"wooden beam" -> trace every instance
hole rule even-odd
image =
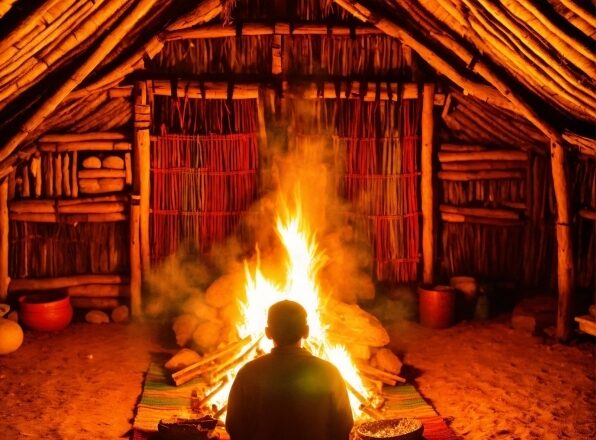
[[[141,81],[136,83],[135,114],[135,144],[136,148],[135,153],[139,157],[137,162],[139,179],[138,192],[140,199],[140,240],[141,262],[142,272],[148,272],[150,268],[150,241],[149,234],[150,212],[150,116],[150,108],[147,104],[147,86],[145,82]]]
[[[244,23],[239,27],[219,24],[209,25],[205,25],[195,28],[166,32],[163,37],[164,41],[170,41],[184,39],[199,39],[220,38],[242,36],[251,36],[274,35],[278,36],[293,35],[323,35],[346,36],[356,35],[356,36],[384,34],[382,31],[373,26],[365,25],[358,25],[354,27],[336,24],[314,23],[301,23],[291,24],[286,22],[268,23]]]
[[[72,76],[66,79],[62,85],[58,87],[30,117],[19,127],[17,133],[12,135],[0,151],[0,161],[5,159],[18,147],[20,143],[42,123],[48,115],[50,115],[71,91],[85,80],[90,73],[94,70],[122,39],[134,26],[140,20],[141,20],[156,2],[156,0],[140,0],[136,5],[113,30],[103,40],[90,56],[85,58],[85,60]]]
[[[27,291],[49,289],[61,289],[74,286],[79,286],[93,284],[104,284],[108,285],[115,284],[120,284],[128,282],[128,277],[120,275],[75,275],[71,276],[46,278],[34,278],[12,279],[9,286],[9,291]]]
[[[140,239],[140,210],[138,197],[131,200],[130,229],[130,297],[131,315],[137,319],[142,316],[142,304],[141,300],[142,276],[141,260]]]
[[[8,178],[4,178],[0,185],[0,300],[6,299],[8,292],[8,286],[10,281],[9,276],[9,221],[8,198]]]
[[[570,226],[568,182],[565,150],[560,143],[551,142],[551,164],[557,212],[556,234],[557,240],[557,268],[558,290],[559,294],[556,336],[559,340],[566,341],[571,336],[572,324],[574,276],[573,245]]]
[[[434,200],[433,171],[433,147],[434,119],[433,110],[435,88],[434,84],[425,84],[423,91],[422,113],[421,158],[421,203],[423,223],[422,232],[423,264],[423,282],[426,284],[432,284],[434,280],[434,255],[435,251]]]
[[[305,99],[363,99],[364,101],[387,100],[392,100],[396,101],[400,99],[398,95],[401,85],[402,99],[415,99],[419,98],[419,83],[409,83],[399,84],[396,82],[375,82],[343,81],[336,82],[330,81],[326,81],[319,83],[311,81],[284,81],[283,86],[284,94],[294,98]],[[441,105],[444,101],[444,95],[434,94],[434,105]]]

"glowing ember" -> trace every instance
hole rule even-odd
[[[253,274],[245,261],[246,285],[246,296],[241,308],[244,321],[236,327],[241,338],[249,336],[254,340],[260,338],[260,349],[268,353],[272,347],[272,342],[263,336],[264,324],[267,320],[267,312],[270,306],[279,301],[286,299],[300,303],[308,312],[309,337],[306,341],[305,348],[315,355],[327,360],[336,366],[348,384],[351,405],[355,417],[362,415],[359,408],[361,403],[356,394],[368,399],[370,394],[363,384],[358,371],[345,347],[330,342],[326,332],[326,328],[321,319],[323,303],[317,282],[317,274],[326,261],[324,253],[318,249],[315,239],[315,234],[311,232],[302,215],[299,202],[297,205],[296,212],[283,218],[279,215],[276,222],[276,229],[287,254],[285,286],[279,286],[264,277],[260,269],[258,252],[256,266]],[[212,401],[220,406],[225,403],[232,380],[228,382]],[[241,366],[241,364],[228,373],[231,380]]]

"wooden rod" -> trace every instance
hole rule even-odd
[[[177,96],[182,97],[209,99],[226,99],[230,97],[233,99],[256,99],[258,96],[258,84],[234,84],[230,91],[228,87],[229,82],[205,82],[202,84],[197,81],[177,81]],[[166,80],[153,80],[152,93],[155,95],[168,96],[172,96],[171,82]]]
[[[556,233],[557,241],[557,263],[558,289],[559,293],[556,336],[560,341],[567,341],[571,335],[572,327],[572,312],[574,285],[574,273],[573,246],[570,226],[568,177],[567,173],[566,154],[562,145],[556,142],[551,142],[551,168],[556,201],[557,215]]]
[[[525,223],[521,220],[510,219],[494,218],[485,217],[469,216],[458,214],[443,212],[442,211],[440,215],[442,221],[450,223],[465,223],[485,225],[494,226],[501,226],[505,227],[516,226],[524,226]]]
[[[66,287],[65,290],[71,297],[87,297],[110,298],[117,298],[121,297],[128,298],[130,295],[130,284],[85,284],[87,285],[72,286]]]
[[[442,171],[438,172],[438,177],[440,180],[453,181],[466,181],[479,180],[502,179],[523,179],[525,174],[523,171],[500,171],[498,170],[494,171],[488,170],[490,171],[471,171],[467,172],[459,171]]]
[[[96,202],[77,200],[81,203],[59,203],[67,201],[40,200],[22,200],[9,203],[10,214],[17,213],[34,213],[75,214],[116,213],[125,211],[125,205],[124,201],[98,201]]]
[[[125,170],[109,169],[89,169],[81,170],[77,173],[79,178],[125,178],[126,176]]]
[[[195,28],[166,32],[164,36],[164,41],[168,41],[184,39],[202,39],[244,36],[276,35],[280,36],[287,35],[324,35],[349,36],[380,35],[384,33],[375,27],[366,25],[358,25],[354,27],[343,25],[332,25],[320,23],[295,23],[279,22],[277,23],[242,23],[241,27],[217,24],[213,25],[205,25]]]
[[[150,239],[149,234],[150,212],[150,136],[149,127],[143,128],[135,127],[135,144],[136,148],[135,152],[139,157],[139,178],[140,216],[140,241],[141,263],[142,272],[148,272],[150,268]],[[149,116],[150,108],[147,104],[147,83],[139,80],[136,84],[135,117],[136,122],[139,115],[146,114]]]
[[[140,242],[140,207],[138,204],[138,199],[133,199],[131,204],[130,225],[130,295],[131,315],[137,318],[142,315],[141,290],[141,276],[142,272],[141,265]]]
[[[450,152],[442,151],[438,153],[439,160],[441,163],[450,162],[478,161],[527,161],[528,157],[526,152],[510,150],[492,150],[488,151],[480,151],[458,152]]]
[[[8,292],[8,286],[10,282],[9,275],[9,221],[8,198],[8,178],[5,178],[0,184],[0,300],[4,300],[7,296]]]
[[[79,286],[93,284],[97,285],[102,284],[110,285],[115,284],[122,284],[128,282],[128,277],[120,275],[94,275],[77,275],[61,277],[45,278],[34,278],[12,279],[9,286],[9,291],[28,291],[37,290],[60,289],[75,286]]]
[[[527,168],[528,162],[524,161],[467,161],[465,162],[445,162],[441,163],[441,169],[447,171],[471,171],[494,170],[523,170]]]
[[[99,223],[124,221],[128,219],[127,213],[89,213],[67,214],[45,213],[26,212],[24,213],[14,213],[10,215],[10,221],[46,223],[65,223],[69,224],[86,223]]]
[[[63,152],[86,151],[131,151],[131,143],[129,142],[108,140],[99,140],[91,141],[81,141],[53,143],[46,143],[44,142],[40,143],[38,147],[41,152]]]
[[[358,81],[340,81],[337,83],[331,81],[327,81],[320,83],[304,81],[294,81],[292,82],[284,81],[283,86],[283,90],[285,95],[295,98],[306,99],[363,99],[366,101],[373,101],[377,100],[377,83],[373,82],[367,82],[362,84]],[[392,100],[396,101],[400,99],[398,95],[399,88],[399,84],[395,82],[391,83],[384,82],[379,84],[378,93],[378,99],[383,100]],[[400,85],[403,87],[401,99],[417,99],[419,96],[419,84],[415,83],[407,83]]]
[[[440,212],[458,214],[466,216],[470,216],[505,219],[519,219],[520,217],[519,213],[511,210],[491,208],[483,208],[465,207],[442,204],[439,208]]]
[[[98,141],[104,141],[125,140],[128,138],[124,134],[116,132],[90,132],[86,133],[81,133],[47,134],[39,138],[38,142],[45,143],[70,143],[75,142]]]
[[[423,90],[422,114],[421,157],[421,205],[423,221],[422,234],[423,260],[423,282],[427,284],[432,284],[434,277],[434,258],[435,240],[434,233],[435,229],[434,224],[434,209],[433,166],[433,144],[434,122],[433,109],[435,84],[425,84]]]
[[[591,220],[596,221],[596,210],[582,209],[579,212],[580,217]]]

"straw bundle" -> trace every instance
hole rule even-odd
[[[183,76],[214,73],[270,74],[272,60],[271,51],[274,36],[268,35],[261,36],[245,36],[234,38],[196,39],[172,41],[166,42],[162,51],[152,60],[148,64],[149,69],[161,74],[166,73]]]
[[[186,99],[182,102],[170,98],[156,100],[156,107],[161,109],[162,136],[152,136],[151,172],[152,180],[151,249],[154,262],[174,253],[185,242],[192,242],[202,251],[207,250],[211,244],[224,238],[234,231],[240,219],[257,197],[257,172],[259,159],[256,127],[257,109],[254,100],[233,101],[230,108],[225,101],[207,101]],[[168,117],[171,129],[195,134],[168,134],[164,128]],[[221,134],[197,134],[202,133],[223,133]]]
[[[338,135],[334,137],[334,148],[337,162],[341,163],[340,193],[354,204],[353,221],[365,231],[371,241],[375,258],[375,271],[378,279],[399,282],[413,281],[417,278],[418,257],[420,244],[418,194],[419,177],[417,154],[417,146],[419,142],[420,100],[402,100],[398,103],[390,102],[346,102],[336,103],[335,120]]]
[[[389,77],[393,80],[409,80],[411,76],[411,69],[409,57],[405,54],[406,50],[398,40],[384,35],[366,35],[353,38],[349,36],[317,36],[296,35],[289,37],[284,37],[284,71],[291,75],[313,75],[377,77]]]
[[[58,224],[48,224],[12,221],[10,226],[11,234],[10,259],[11,277],[15,278],[34,277],[52,277],[76,274],[105,273],[126,273],[128,269],[128,226],[127,222],[109,223],[82,223],[75,226],[62,223]]]

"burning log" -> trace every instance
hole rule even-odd
[[[172,379],[177,386],[181,385],[203,374],[203,373],[211,368],[210,363],[222,357],[241,349],[243,347],[250,342],[251,338],[247,337],[243,339],[227,346],[218,351],[206,356],[200,361],[193,364],[173,374],[172,375]]]
[[[382,419],[382,413],[376,409],[371,407],[371,402],[351,385],[350,383],[346,381],[346,386],[348,390],[361,404],[361,410],[375,419]]]
[[[394,386],[397,382],[404,383],[407,381],[405,379],[397,375],[371,366],[366,363],[362,362],[357,362],[357,366],[360,372],[366,376],[370,377],[370,378],[379,380],[388,385]]]
[[[227,376],[228,372],[243,363],[247,361],[251,353],[257,348],[261,338],[257,338],[245,351],[241,353],[236,356],[232,356],[227,360],[222,363],[215,368],[215,370],[209,372],[208,379],[207,378],[208,383],[213,384],[218,382]]]

